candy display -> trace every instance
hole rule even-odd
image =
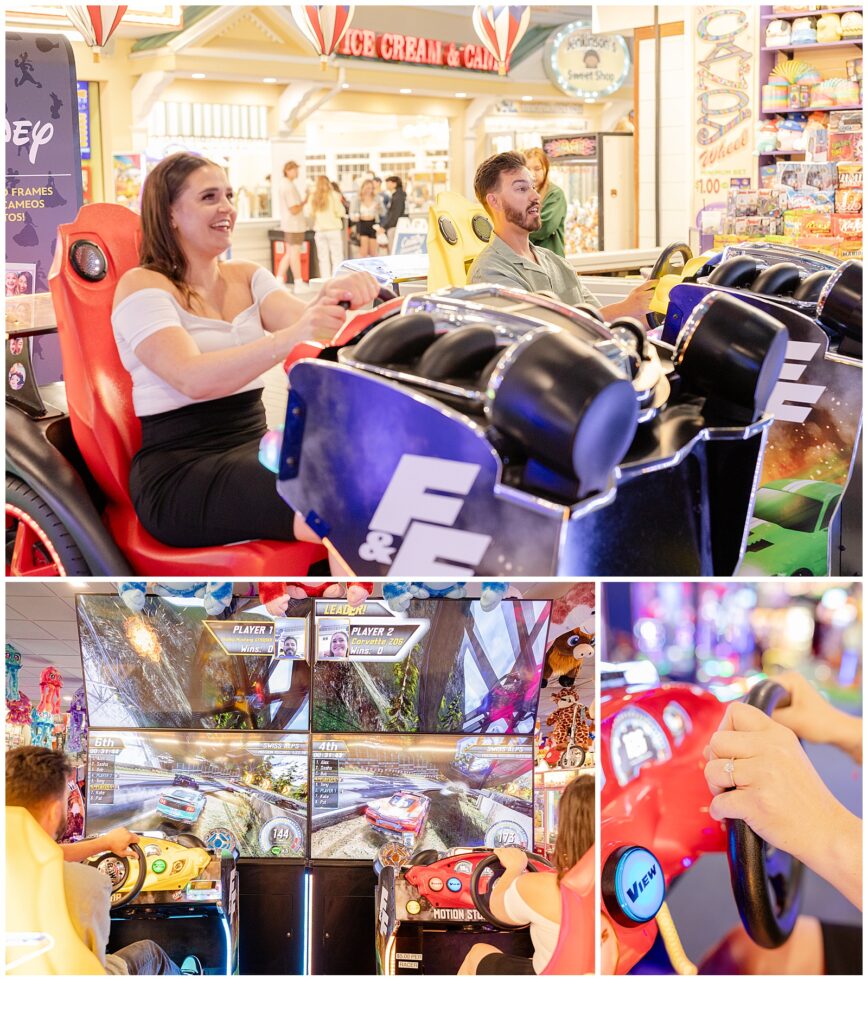
[[[857,188],[861,189],[863,184],[863,169],[861,163],[839,163],[837,166],[838,183],[839,187],[848,189]]]

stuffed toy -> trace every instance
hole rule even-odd
[[[774,19],[769,24],[766,29],[765,43],[766,47],[783,46],[788,46],[791,41],[791,27],[790,22],[782,19]]]
[[[390,582],[383,585],[383,596],[390,608],[394,611],[401,614],[405,613],[411,601],[415,599],[442,598],[462,599],[467,597],[466,583],[460,582],[446,584],[430,582]],[[509,591],[509,584],[500,582],[483,582],[480,600],[480,605],[484,611],[491,611],[497,608]]]
[[[54,728],[54,714],[33,707],[31,714],[30,722],[31,730],[31,745],[52,749]]]
[[[40,685],[41,699],[37,709],[41,713],[55,715],[61,713],[61,700],[60,695],[63,683],[62,676],[57,668],[50,666],[42,671],[40,678]]]
[[[354,608],[362,604],[373,592],[373,584],[354,580],[345,585],[334,581],[317,584],[296,581],[284,582],[259,582],[258,587],[259,599],[270,614],[275,617],[284,616],[289,599],[315,598],[346,599],[350,606]]]
[[[584,714],[584,708],[579,702],[578,696],[570,687],[562,690],[555,696],[556,708],[546,719],[546,724],[552,728],[549,737],[551,750],[562,751],[573,743],[585,750],[590,749],[590,733]]]
[[[553,677],[557,677],[562,687],[573,686],[586,660],[594,656],[595,636],[577,627],[558,637],[547,651],[542,686],[544,688]]]
[[[842,29],[841,20],[838,14],[824,14],[818,18],[816,29],[818,43],[827,43],[836,42],[840,40],[842,36]]]
[[[792,22],[791,39],[791,45],[809,45],[817,42],[817,38],[816,19],[812,17],[801,17],[796,19]]]
[[[161,597],[199,598],[203,600],[204,609],[208,615],[216,616],[222,613],[231,602],[233,595],[233,586],[231,582],[207,581],[182,584],[151,583],[152,593]],[[118,584],[118,591],[125,605],[133,612],[140,613],[144,608],[148,583],[141,581]]]
[[[842,14],[841,18],[841,25],[842,35],[844,39],[855,38],[861,38],[863,34],[863,14],[859,11],[853,11]]]
[[[6,720],[7,724],[16,725],[29,725],[31,721],[32,708],[32,704],[29,698],[26,694],[22,694],[17,698],[6,702],[7,709]]]
[[[773,119],[771,120],[763,120],[758,123],[756,136],[757,142],[757,152],[761,154],[776,151],[778,144],[778,131],[779,119]]]
[[[70,753],[81,753],[86,749],[88,728],[85,691],[83,686],[77,689],[73,695],[72,701],[68,711],[69,717],[69,728],[67,737],[66,748]]]
[[[19,683],[18,679],[21,668],[21,653],[12,645],[7,642],[5,646],[6,652],[6,700],[15,702],[19,699]]]

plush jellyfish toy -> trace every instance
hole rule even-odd
[[[21,668],[21,653],[12,645],[7,642],[5,646],[6,662],[6,701],[18,701],[19,697],[19,681],[18,679]]]
[[[88,727],[85,692],[83,685],[77,689],[73,695],[72,702],[69,709],[69,728],[67,736],[66,748],[69,752],[77,754],[86,750]]]

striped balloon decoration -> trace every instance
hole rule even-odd
[[[328,58],[336,49],[350,25],[354,9],[352,5],[294,5],[290,6],[291,13],[299,28],[310,42],[320,57],[321,68],[325,69]]]
[[[526,6],[477,5],[473,12],[473,26],[481,42],[498,63],[498,73],[505,76],[508,59],[527,29],[530,19],[530,8]]]
[[[105,46],[120,23],[128,8],[127,6],[97,5],[93,6],[66,6],[65,11],[70,20],[93,51],[94,61],[99,61],[101,48]]]

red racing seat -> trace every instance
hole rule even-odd
[[[561,880],[562,910],[561,924],[556,948],[549,962],[543,971],[542,975],[573,975],[595,973],[595,921],[594,846],[592,846],[581,859]]]
[[[132,382],[120,359],[110,321],[114,292],[121,275],[138,264],[141,219],[130,210],[114,204],[84,205],[73,223],[61,226],[49,281],[58,326],[71,428],[80,452],[106,499],[103,520],[137,575],[216,573],[254,578],[290,574],[290,578],[307,575],[311,564],[325,557],[325,548],[309,543],[256,540],[225,546],[186,549],[167,546],[154,539],[140,524],[129,497],[128,480],[131,461],[141,442],[141,427],[132,407]],[[72,265],[71,256],[82,241],[94,243],[105,257],[106,273],[98,280],[86,280]],[[255,529],[255,510],[251,511],[251,530]]]

